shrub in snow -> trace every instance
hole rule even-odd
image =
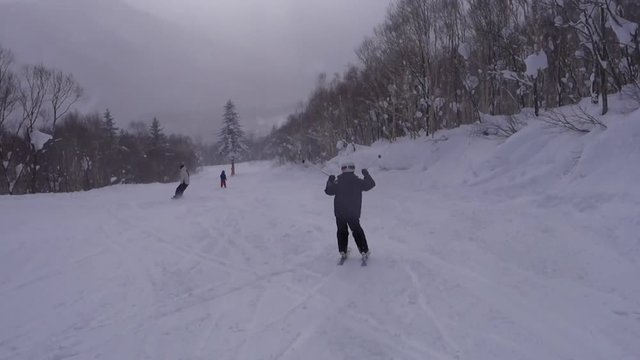
[[[506,138],[514,134],[526,126],[526,122],[518,115],[495,116],[483,115],[482,118],[482,122],[476,124],[472,129],[471,136],[494,136]]]
[[[576,106],[554,110],[550,110],[544,113],[540,118],[543,121],[552,126],[576,132],[587,133],[598,127],[606,128],[606,126],[599,118],[588,113],[585,109],[578,105]]]

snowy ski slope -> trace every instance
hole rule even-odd
[[[209,167],[194,176],[182,200],[170,200],[175,184],[122,185],[80,193],[0,197],[0,359],[311,359],[315,359],[628,360],[640,359],[640,133],[639,112],[611,117],[608,129],[582,135],[553,131],[534,123],[507,140],[470,138],[468,127],[445,132],[447,140],[421,139],[390,145],[381,143],[349,155],[359,167],[368,166],[378,186],[364,195],[362,222],[373,253],[366,268],[353,258],[338,267],[332,199],[323,193],[326,176],[313,166],[275,166],[267,162],[240,164],[227,189],[218,189],[218,176],[223,167]],[[336,173],[337,158],[323,170]]]

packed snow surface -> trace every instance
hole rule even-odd
[[[190,186],[181,200],[170,200],[176,184],[118,185],[87,192],[0,197],[0,359],[318,359],[611,360],[640,359],[640,112],[610,116],[607,127],[584,135],[559,131],[533,121],[509,139],[470,137],[471,128],[465,127],[426,138],[356,148],[355,153],[344,153],[325,166],[279,166],[266,162],[239,164],[226,189],[218,188],[218,176],[223,167],[208,167],[192,177]],[[347,156],[359,168],[368,167],[378,186],[364,194],[362,222],[372,251],[368,266],[362,268],[354,250],[344,266],[336,266],[338,257],[331,197],[324,195],[325,172],[337,174],[337,164]]]

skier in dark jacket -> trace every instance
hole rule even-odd
[[[220,187],[223,188],[223,187],[226,188],[226,182],[227,178],[224,170],[223,170],[220,175]]]
[[[337,177],[331,175],[326,183],[325,194],[334,196],[334,213],[336,218],[337,230],[338,249],[342,258],[346,258],[347,254],[348,234],[348,228],[350,228],[359,251],[365,259],[369,254],[369,249],[364,231],[361,226],[359,221],[361,213],[362,197],[362,192],[372,189],[376,184],[366,169],[362,169],[364,180],[355,175],[355,166],[353,162],[346,162],[341,165],[342,174]]]

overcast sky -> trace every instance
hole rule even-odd
[[[248,130],[264,135],[275,124],[281,124],[297,105],[308,98],[320,73],[342,73],[349,63],[358,63],[354,50],[375,27],[383,22],[391,0],[119,0],[164,20],[153,23],[132,13],[112,0],[0,0],[0,3],[34,3],[16,15],[0,13],[0,40],[18,55],[19,60],[29,63],[41,63],[73,73],[87,90],[89,104],[101,112],[107,106],[121,119],[146,121],[157,115],[163,121],[174,121],[166,127],[171,133],[181,129],[188,135],[211,133],[217,125],[210,118],[221,116],[223,105],[229,98],[236,102],[243,126]],[[168,34],[155,36],[157,27],[168,22]],[[180,73],[184,81],[166,76]],[[124,53],[129,46],[131,54]]]
[[[312,89],[318,74],[324,72],[330,75],[344,70],[348,64],[357,62],[354,50],[366,36],[372,33],[374,27],[383,22],[390,0],[124,0],[135,6],[179,23],[208,36],[217,42],[226,42],[242,49],[238,54],[227,54],[231,57],[249,54],[254,57],[250,62],[276,84],[282,84],[273,88],[278,103],[270,104],[271,108],[292,110],[296,103],[305,100]],[[264,115],[269,119],[255,120],[271,123],[277,120],[272,113]],[[252,105],[239,103],[239,107]],[[261,104],[260,99],[256,99],[256,104]],[[285,117],[284,113],[275,117]]]

